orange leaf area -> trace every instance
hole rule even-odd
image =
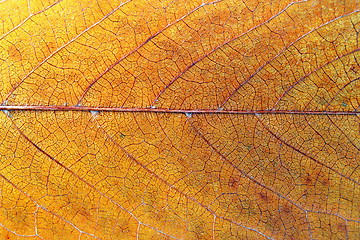
[[[360,239],[360,127],[359,2],[354,0],[250,1],[220,0],[210,1],[150,0],[106,1],[83,0],[35,1],[3,0],[0,4],[0,170],[0,239],[314,239]]]

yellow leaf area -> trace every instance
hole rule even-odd
[[[360,54],[359,50],[360,14],[358,0],[310,0],[306,1],[270,0],[260,1],[206,0],[130,0],[126,1],[92,0],[33,1],[29,0],[0,0],[0,149],[0,239],[309,239],[360,239],[360,107]]]

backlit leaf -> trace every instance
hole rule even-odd
[[[360,174],[359,170],[360,128],[359,114],[360,96],[359,34],[360,28],[359,2],[355,0],[249,1],[227,0],[162,1],[144,0],[113,1],[103,0],[46,0],[1,0],[0,5],[0,136],[0,239],[360,239]]]

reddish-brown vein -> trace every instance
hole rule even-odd
[[[82,95],[79,99],[77,104],[75,105],[80,105],[85,96],[95,83],[99,81],[102,77],[112,69],[119,64],[125,59],[136,52],[154,38],[163,32],[170,27],[181,21],[196,11],[205,6],[220,2],[221,0],[217,0],[209,3],[204,3],[198,6],[186,14],[179,18],[175,21],[167,25],[148,38],[132,50],[126,54],[116,61],[104,71],[96,78],[92,81],[84,91]]]
[[[304,212],[307,219],[307,210],[303,208],[288,197],[284,196],[278,192],[260,182],[253,177],[249,175],[242,170],[228,159],[225,155],[221,153],[221,151],[214,146],[196,127],[192,124],[191,125],[191,126],[195,132],[210,148],[214,150],[214,152],[220,156],[225,162],[231,166],[242,175],[246,178],[253,182],[254,184],[258,185],[276,195],[280,198],[283,199],[293,205],[297,208]],[[310,230],[310,224],[308,221],[309,227],[309,232]],[[311,231],[310,234],[311,236]]]
[[[344,54],[335,58],[328,62],[327,62],[321,66],[318,67],[301,78],[295,82],[287,89],[283,92],[272,108],[273,109],[275,109],[277,105],[284,97],[287,94],[298,84],[302,82],[307,78],[313,74],[320,70],[326,66],[338,60],[351,54],[353,54],[359,51],[360,51],[360,48],[358,48],[350,52]],[[344,87],[348,85],[348,84],[344,86]],[[356,81],[357,79],[353,80]],[[331,102],[333,100],[332,98]],[[335,98],[336,94],[334,97]],[[330,105],[330,102],[329,103]]]
[[[262,122],[260,117],[258,115],[254,115],[256,116],[263,127],[265,129],[274,137],[279,141],[284,144],[288,147],[299,153],[309,159],[310,159],[316,163],[326,168],[342,177],[358,185],[360,185],[360,183],[354,179],[351,178],[347,176],[335,169],[329,166],[313,157],[297,148],[290,144],[286,141],[281,138],[272,131],[271,130],[266,124]]]
[[[151,175],[178,193],[182,195],[191,201],[197,204],[201,207],[203,208],[217,218],[218,218],[231,222],[231,223],[244,228],[255,232],[259,234],[268,239],[272,239],[261,232],[255,229],[244,226],[228,218],[220,216],[217,216],[215,212],[212,209],[198,201],[194,198],[188,195],[174,186],[174,185],[168,182],[163,178],[158,175],[153,171],[143,164],[138,160],[131,154],[125,150],[122,146],[109,135],[103,127],[99,124],[100,127],[106,137],[107,138],[111,141],[120,149],[125,153],[128,158],[129,158],[135,163],[142,168]]]
[[[3,34],[0,38],[1,41],[3,39],[14,31],[18,29],[23,25],[29,20],[33,17],[42,13],[46,11],[64,0],[59,0],[44,8],[44,9],[39,11],[35,13],[29,13],[31,14],[27,17],[17,25],[7,32]]]
[[[291,43],[283,49],[276,55],[275,56],[260,67],[249,77],[236,88],[234,90],[224,101],[219,107],[223,107],[239,90],[253,78],[264,68],[269,64],[276,59],[282,54],[290,47],[308,35],[331,23],[340,19],[344,17],[346,17],[352,14],[359,12],[360,10],[357,10],[352,12],[335,18],[319,26],[304,34]]]
[[[13,126],[23,138],[33,146],[40,152],[50,159],[51,161],[55,163],[73,176],[78,179],[86,185],[102,196],[107,199],[113,204],[130,215],[131,217],[137,221],[139,225],[143,225],[156,231],[166,236],[175,238],[171,236],[149,225],[143,223],[138,220],[138,219],[133,213],[122,206],[115,201],[99,190],[94,186],[82,178],[69,168],[59,161],[53,157],[41,148],[24,134],[15,123],[7,113],[6,115],[11,122]]]
[[[191,124],[191,126],[197,135],[212,149],[227,163],[233,167],[235,169],[242,175],[257,185],[258,185],[271,192],[281,198],[287,201],[293,205],[306,213],[308,211],[303,208],[290,199],[284,196],[267,186],[256,180],[254,177],[250,176],[233,163],[212,144],[193,124]]]
[[[337,214],[331,213],[320,211],[309,210],[308,212],[314,213],[323,214],[334,216],[335,216],[345,221],[346,222],[351,222],[360,223],[360,221],[358,220],[351,219],[347,219]]]
[[[254,179],[254,178],[248,175],[227,159],[227,157],[223,155],[220,151],[212,145],[212,144],[195,126],[191,125],[196,133],[206,142],[208,146],[209,146],[223,159],[241,174],[258,185],[266,189],[289,202],[307,214],[309,212],[320,212],[318,211],[306,210],[287,197],[283,196],[279,193]],[[283,140],[271,131],[261,120],[258,116],[257,116],[261,125],[273,136],[277,139],[282,143],[299,153],[319,164],[333,171],[346,179],[347,179],[355,183],[355,184],[359,184],[358,182],[342,174],[314,158],[303,152],[297,149]],[[352,221],[357,222],[359,221],[347,219],[343,217],[336,214],[323,212],[324,214],[328,214],[336,216],[341,218],[347,221]]]
[[[39,204],[28,194],[7,178],[2,174],[0,172],[0,177],[2,178],[9,184],[14,188],[21,192],[23,194],[39,208],[40,208],[54,216],[65,222],[73,227],[82,234],[85,234],[94,237],[95,239],[99,239],[99,238],[92,234],[81,230],[76,225],[65,219],[59,215],[51,211],[43,206]],[[32,236],[37,236],[41,238],[42,238],[41,236],[36,233]],[[16,233],[14,231],[13,233],[19,236],[24,236]],[[29,237],[29,235],[28,235],[25,237]],[[9,230],[11,229],[6,229]]]
[[[360,77],[357,78],[352,80],[346,84],[340,89],[339,90],[332,98],[328,103],[326,108],[328,109],[330,106],[332,102],[333,101],[334,101],[337,96],[343,91],[344,91],[344,89],[348,87],[355,82],[359,81],[360,79]]]
[[[360,148],[357,146],[355,144],[350,138],[337,124],[328,116],[329,121],[345,136],[353,146],[356,149],[360,152]]]
[[[293,2],[289,4],[283,9],[265,21],[260,24],[257,25],[238,35],[219,45],[193,62],[184,69],[167,84],[157,95],[154,100],[153,100],[151,105],[154,106],[162,94],[177,80],[183,75],[190,69],[203,60],[218,50],[232,42],[238,39],[247,34],[271,21],[273,19],[277,17],[287,10],[288,8],[294,4],[303,2],[305,1],[302,1],[298,2]]]
[[[190,118],[191,114],[221,114],[246,115],[267,114],[284,114],[307,115],[360,115],[360,111],[318,111],[290,110],[268,110],[270,109],[262,110],[237,110],[215,109],[177,109],[155,108],[133,108],[111,107],[98,107],[76,106],[58,106],[24,105],[0,105],[0,110],[7,111],[82,111],[105,112],[145,112],[160,113],[187,114]]]
[[[79,34],[57,49],[48,56],[35,67],[17,83],[13,88],[7,95],[4,100],[2,104],[5,104],[11,95],[27,78],[45,63],[56,54],[63,49],[72,43],[75,42],[77,38],[78,38],[102,22],[117,11],[119,9],[123,6],[133,0],[129,0],[127,1],[122,3],[114,9],[111,11],[98,21],[89,27],[84,30]]]

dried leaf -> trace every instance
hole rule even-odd
[[[360,174],[359,170],[360,128],[359,114],[360,92],[359,38],[360,24],[359,2],[355,0],[298,1],[168,0],[160,1],[146,0],[110,1],[76,0],[42,1],[2,0],[0,5],[0,122],[0,235],[2,239],[271,239],[360,239]]]

